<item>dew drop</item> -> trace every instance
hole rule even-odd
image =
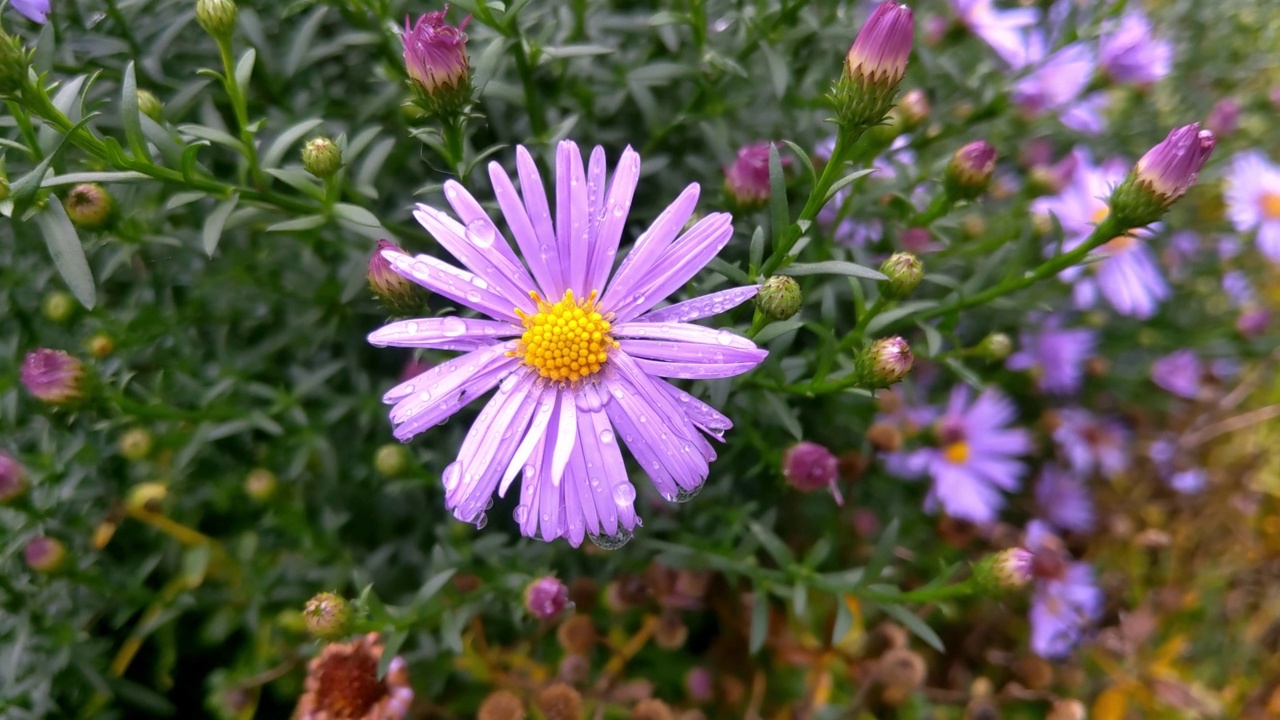
[[[491,248],[495,241],[496,233],[492,225],[486,219],[475,219],[468,223],[466,227],[466,236],[469,241],[478,248],[485,249]]]
[[[387,342],[380,340],[369,340],[371,346],[379,348],[383,348],[387,347]]]
[[[590,541],[598,547],[604,550],[616,550],[626,545],[633,538],[633,532],[624,528],[620,528],[618,533],[614,535],[605,535],[587,534]]]
[[[471,290],[466,293],[465,297],[468,301],[472,303],[477,303],[481,301],[481,296],[479,292],[475,290]]]
[[[720,331],[716,338],[721,345],[729,346],[735,342],[736,338],[733,334],[727,331]]]
[[[621,204],[615,204],[611,206],[611,210],[614,216],[620,218],[624,216],[626,212],[626,208]]]
[[[602,444],[612,444],[614,441],[614,434],[612,430],[606,429],[599,432],[599,439]]]
[[[517,524],[523,524],[527,519],[529,512],[529,508],[524,505],[518,505],[513,512],[513,518]]]
[[[475,522],[475,526],[477,530],[483,530],[486,526],[488,521],[487,514],[482,512],[476,520]]]
[[[461,469],[458,463],[456,462],[446,467],[442,474],[442,478],[444,487],[447,491],[451,491],[457,486]]]
[[[636,492],[633,486],[625,482],[615,486],[613,490],[613,495],[615,503],[619,506],[628,506],[632,505],[636,497]]]
[[[462,319],[455,316],[448,316],[441,321],[441,331],[444,336],[456,338],[464,334],[467,329],[467,323]]]
[[[701,484],[692,489],[688,489],[680,488],[672,501],[676,503],[685,503],[691,500],[699,494],[703,486]]]
[[[504,392],[509,392],[517,381],[517,377],[515,372],[504,377],[500,382],[500,389]]]

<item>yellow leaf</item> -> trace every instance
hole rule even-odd
[[[1126,689],[1120,686],[1112,686],[1100,694],[1095,700],[1090,717],[1094,720],[1124,720],[1127,709],[1129,695]]]

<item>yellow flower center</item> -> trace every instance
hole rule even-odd
[[[1109,206],[1104,205],[1093,213],[1091,219],[1094,224],[1101,223],[1109,214]]]
[[[961,464],[965,462],[969,455],[969,448],[967,443],[963,441],[959,441],[950,444],[945,447],[943,451],[944,458],[949,462],[953,464]]]
[[[522,356],[526,364],[536,369],[541,376],[550,380],[571,383],[586,378],[600,370],[608,358],[608,349],[618,345],[609,335],[611,314],[607,317],[596,309],[596,292],[592,291],[588,299],[578,302],[575,298],[572,290],[568,290],[560,301],[553,304],[546,302],[535,292],[529,293],[538,306],[538,313],[528,315],[519,309],[515,310],[526,329],[515,351],[509,356]]]
[[[1260,201],[1261,213],[1269,219],[1275,220],[1280,219],[1280,192],[1269,191],[1262,194]]]

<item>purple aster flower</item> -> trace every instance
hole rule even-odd
[[[1240,103],[1233,98],[1228,97],[1220,100],[1214,105],[1204,122],[1205,127],[1218,136],[1226,136],[1232,134],[1237,129],[1239,116],[1241,110]]]
[[[1104,115],[1110,97],[1104,92],[1096,92],[1088,95],[1067,105],[1059,112],[1058,116],[1063,125],[1077,132],[1088,135],[1095,135],[1103,131],[1108,126]]]
[[[1087,266],[1075,266],[1059,274],[1061,278],[1074,284],[1075,305],[1084,308],[1092,307],[1100,294],[1122,315],[1145,319],[1154,315],[1160,303],[1171,295],[1171,291],[1144,239],[1150,235],[1145,231],[1136,231],[1131,234],[1118,237],[1103,245],[1095,252],[1104,258]],[[1127,169],[1123,161],[1115,160],[1094,166],[1085,151],[1077,149],[1077,167],[1069,183],[1058,195],[1039,198],[1032,202],[1033,212],[1055,215],[1064,230],[1063,251],[1069,251],[1085,241],[1098,223],[1110,212],[1105,198],[1109,196],[1112,188],[1127,176]]]
[[[1082,480],[1056,465],[1046,465],[1042,469],[1035,487],[1035,498],[1042,515],[1055,526],[1063,530],[1078,532],[1089,532],[1094,528],[1095,516],[1092,500],[1086,485]]]
[[[1126,12],[1121,18],[1109,21],[1104,27],[1100,40],[1099,52],[1102,69],[1115,81],[1124,83],[1147,84],[1154,83],[1170,73],[1173,49],[1171,42],[1154,37],[1150,23],[1140,12]]]
[[[1072,43],[1055,52],[1030,74],[1015,83],[1011,92],[1013,100],[1027,114],[1033,116],[1066,108],[1076,101],[1087,86],[1093,74],[1096,64],[1092,48],[1082,43]]]
[[[1253,303],[1256,297],[1252,284],[1248,277],[1242,270],[1229,270],[1222,275],[1222,289],[1234,307],[1241,307]]]
[[[1203,365],[1198,355],[1190,349],[1182,349],[1171,353],[1155,361],[1152,366],[1151,377],[1156,385],[1173,394],[1193,400],[1198,394],[1203,374]]]
[[[770,195],[769,160],[771,142],[747,146],[738,151],[735,161],[724,169],[725,175],[724,187],[727,195],[739,209],[748,210],[762,207],[768,203]]]
[[[1021,8],[1001,10],[993,7],[993,0],[950,0],[951,7],[965,26],[985,42],[1007,63],[1014,69],[1020,69],[1039,59],[1034,53],[1034,49],[1028,42],[1027,29],[1037,23],[1039,12],[1031,8]]]
[[[1031,628],[1031,649],[1043,658],[1056,659],[1069,654],[1080,640],[1086,625],[1098,619],[1102,612],[1104,596],[1096,583],[1091,566],[1086,563],[1072,561],[1061,542],[1042,521],[1032,521],[1027,527],[1026,548],[1032,552],[1032,573],[1037,583],[1029,616]]]
[[[36,398],[50,405],[65,405],[73,403],[81,397],[84,373],[83,367],[79,360],[64,351],[40,348],[27,355],[21,368],[21,381]]]
[[[981,524],[992,523],[1005,501],[999,490],[1016,491],[1027,466],[1014,458],[1031,452],[1032,438],[1026,430],[1007,426],[1016,419],[1016,409],[1011,401],[993,388],[986,389],[970,404],[970,389],[964,385],[953,388],[947,408],[934,425],[937,445],[907,453],[893,462],[895,474],[911,475],[928,474],[932,480],[932,486],[926,499],[926,510],[935,511],[939,506],[951,517]]]
[[[837,483],[839,476],[839,459],[825,447],[819,444],[803,440],[789,448],[783,455],[782,466],[783,475],[791,486],[802,492],[806,493],[825,488],[829,489],[838,505],[843,505],[843,498]]]
[[[1227,174],[1228,186],[1225,195],[1228,217],[1239,232],[1257,231],[1257,243],[1260,251],[1273,262],[1280,262],[1280,167],[1270,162],[1264,153],[1257,149],[1236,155]]]
[[[51,5],[49,0],[11,0],[11,5],[16,11],[34,22],[41,23],[47,22],[48,16],[51,10]]]
[[[1079,408],[1065,408],[1057,412],[1058,424],[1051,435],[1061,450],[1071,470],[1081,477],[1087,477],[1098,471],[1107,478],[1115,479],[1129,468],[1130,460],[1129,445],[1131,438],[1129,430],[1119,422],[1096,417],[1087,411]]]
[[[1031,370],[1035,376],[1037,385],[1042,392],[1064,395],[1073,394],[1079,390],[1083,379],[1084,364],[1094,353],[1097,341],[1095,331],[1085,328],[1061,328],[1059,318],[1052,317],[1039,322],[1036,330],[1020,334],[1020,350],[1008,357],[1007,368],[1014,370]]]
[[[1235,324],[1237,332],[1246,337],[1251,338],[1256,337],[1266,332],[1270,322],[1270,314],[1266,309],[1258,307],[1252,307],[1244,310],[1238,317]]]
[[[1193,468],[1172,473],[1168,479],[1169,486],[1177,492],[1183,494],[1196,494],[1202,491],[1207,483],[1208,473],[1202,468]]]
[[[576,144],[563,140],[557,148],[555,222],[533,157],[522,147],[516,148],[521,194],[498,163],[488,166],[498,203],[528,269],[476,199],[456,181],[446,181],[443,192],[461,221],[433,207],[420,204],[414,216],[467,271],[428,256],[382,251],[395,270],[439,295],[492,318],[435,317],[394,322],[370,334],[371,344],[466,352],[386,392],[397,439],[406,440],[441,423],[490,389],[498,388],[469,431],[455,461],[442,473],[447,506],[459,520],[481,524],[494,492],[504,495],[519,473],[524,472],[516,518],[524,535],[549,541],[564,536],[576,547],[587,536],[616,548],[639,522],[619,445],[625,444],[666,500],[685,501],[705,482],[715,452],[703,433],[719,438],[733,425],[727,417],[664,380],[722,378],[746,372],[761,362],[767,353],[739,335],[690,323],[739,305],[757,294],[757,286],[735,288],[653,309],[687,283],[731,239],[731,216],[712,212],[685,231],[700,191],[693,183],[643,233],[615,273],[610,276],[639,175],[640,155],[626,148],[609,183],[603,148],[595,147],[586,166]]]

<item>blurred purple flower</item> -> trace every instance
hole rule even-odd
[[[1059,540],[1042,521],[1032,521],[1027,528],[1026,548],[1033,553],[1032,570],[1036,585],[1029,616],[1031,628],[1031,648],[1036,654],[1048,659],[1057,659],[1068,655],[1080,640],[1085,626],[1099,618],[1103,607],[1104,596],[1096,583],[1090,564],[1072,561]]]
[[[1156,385],[1173,394],[1193,400],[1198,394],[1204,369],[1202,361],[1196,353],[1189,349],[1180,349],[1160,358],[1153,363],[1151,371],[1151,378]]]
[[[970,404],[970,388],[962,385],[953,388],[947,408],[935,424],[936,446],[905,453],[892,463],[897,474],[908,476],[929,475],[933,482],[925,502],[926,511],[936,511],[939,507],[952,517],[984,525],[993,521],[1005,501],[1000,491],[1016,491],[1027,467],[1015,457],[1028,454],[1032,448],[1032,437],[1025,429],[1008,427],[1016,418],[1016,409],[1012,402],[994,388],[987,388]]]
[[[792,446],[784,453],[782,463],[783,476],[791,486],[802,492],[806,493],[825,488],[830,490],[837,505],[843,505],[843,499],[837,483],[839,476],[839,459],[824,446],[814,442],[802,441]]]
[[[1239,237],[1234,235],[1222,235],[1218,240],[1216,244],[1216,249],[1219,260],[1224,261],[1230,260],[1239,256],[1244,250],[1243,244]]]
[[[36,398],[50,405],[67,405],[82,397],[84,373],[83,366],[79,360],[64,351],[45,348],[39,348],[26,355],[20,371],[20,380]]]
[[[1102,132],[1108,126],[1104,116],[1110,97],[1104,92],[1095,92],[1065,106],[1059,114],[1059,119],[1065,127],[1087,135],[1095,135]]]
[[[11,0],[12,7],[19,13],[31,20],[38,23],[43,23],[47,22],[48,16],[51,11],[51,5],[50,0]]]
[[[1214,105],[1204,122],[1205,127],[1218,136],[1227,136],[1234,132],[1237,128],[1240,111],[1240,105],[1238,101],[1232,98],[1223,98]]]
[[[1010,94],[1015,102],[1027,115],[1036,116],[1047,112],[1063,110],[1076,101],[1087,86],[1093,74],[1096,64],[1092,47],[1078,42],[1063,47],[1045,60],[1040,66],[1014,84]]]
[[[732,164],[724,168],[725,175],[724,188],[729,197],[741,208],[761,208],[768,202],[770,195],[769,160],[771,143],[763,142],[741,148]],[[789,158],[780,158],[784,165],[788,163]]]
[[[961,23],[990,46],[1000,57],[1014,69],[1020,69],[1040,58],[1033,54],[1033,49],[1028,43],[1026,34],[1030,27],[1037,23],[1039,14],[1037,10],[1030,8],[1020,8],[1001,10],[993,7],[993,0],[950,0],[950,5],[959,18]]]
[[[1192,468],[1173,473],[1168,479],[1168,483],[1172,489],[1181,494],[1196,494],[1202,491],[1207,483],[1208,476],[1207,471],[1202,468]]]
[[[1227,188],[1225,195],[1228,217],[1239,232],[1257,231],[1256,239],[1260,251],[1273,262],[1280,262],[1280,167],[1272,163],[1261,150],[1250,150],[1235,156],[1227,173]]]
[[[1010,370],[1029,370],[1033,372],[1037,385],[1042,392],[1064,395],[1076,393],[1081,386],[1085,361],[1094,354],[1097,340],[1095,331],[1085,328],[1061,328],[1061,320],[1055,316],[1037,322],[1037,330],[1021,332],[1019,350],[1008,357],[1006,365]]]
[[[1255,300],[1256,296],[1251,282],[1246,274],[1239,270],[1229,270],[1224,273],[1222,279],[1222,289],[1234,307],[1240,307],[1251,304]]]
[[[1173,46],[1169,41],[1154,37],[1150,22],[1141,13],[1131,11],[1124,14],[1121,18],[1108,21],[1104,26],[1100,40],[1099,50],[1102,69],[1115,81],[1124,83],[1147,84],[1156,82],[1169,74],[1172,62]]]
[[[1245,310],[1238,316],[1235,325],[1237,332],[1246,337],[1252,338],[1265,333],[1270,323],[1270,314],[1265,308],[1253,307]]]
[[[529,583],[526,587],[524,593],[524,601],[526,609],[532,616],[541,620],[549,620],[560,614],[568,605],[568,589],[559,579],[553,576],[544,576]]]
[[[1041,515],[1058,528],[1064,530],[1084,533],[1093,530],[1095,522],[1095,513],[1091,497],[1085,483],[1079,478],[1060,467],[1050,464],[1042,468],[1035,487],[1035,496]]]
[[[1065,408],[1057,411],[1058,423],[1052,434],[1053,439],[1058,445],[1072,471],[1082,477],[1088,477],[1097,471],[1106,477],[1114,479],[1126,471],[1130,464],[1130,431],[1118,421],[1101,419],[1085,410],[1077,408]]]

